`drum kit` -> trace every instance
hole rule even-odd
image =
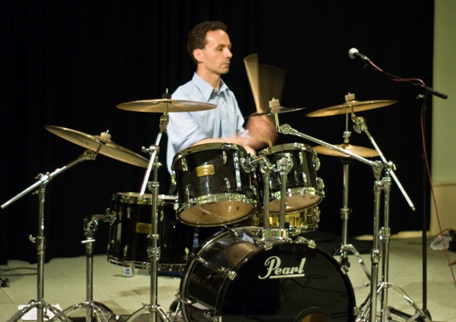
[[[287,124],[279,124],[279,114],[298,111],[303,108],[284,108],[273,98],[267,110],[249,116],[271,115],[278,133],[297,136],[318,144],[314,148],[300,142],[271,146],[251,155],[241,146],[230,143],[212,143],[193,146],[178,153],[172,163],[178,196],[159,195],[158,169],[160,165],[158,158],[160,141],[168,123],[168,113],[189,112],[212,109],[217,106],[207,103],[171,99],[167,94],[161,99],[128,102],[117,105],[119,109],[136,112],[161,113],[158,135],[154,144],[142,151],[151,155],[149,160],[114,143],[107,132],[98,136],[48,124],[45,129],[60,137],[87,149],[84,154],[63,168],[41,175],[36,183],[3,205],[2,209],[29,192],[38,190],[40,214],[39,236],[30,239],[37,244],[38,264],[37,299],[15,314],[9,321],[17,321],[32,308],[37,308],[38,321],[43,321],[46,309],[55,314],[54,320],[69,321],[68,314],[77,309],[86,309],[86,321],[106,321],[119,318],[108,308],[92,299],[94,236],[99,220],[110,223],[110,231],[107,252],[109,262],[123,267],[150,269],[150,301],[130,316],[127,321],[132,321],[142,314],[149,314],[151,321],[253,321],[267,320],[288,321],[377,321],[377,295],[382,297],[381,321],[387,310],[387,291],[390,286],[402,294],[423,321],[432,321],[403,290],[388,281],[388,223],[389,193],[392,176],[407,197],[394,174],[392,162],[387,162],[367,129],[366,120],[354,113],[394,104],[392,100],[356,101],[351,93],[343,104],[309,113],[309,117],[346,115],[346,127],[343,144],[334,145],[299,132]],[[99,153],[126,163],[147,169],[140,193],[125,192],[113,194],[110,208],[102,215],[95,215],[84,221],[85,240],[87,259],[87,300],[61,311],[44,302],[44,219],[43,215],[45,187],[50,180],[81,161],[94,160]],[[347,243],[347,230],[349,214],[348,199],[349,166],[351,159],[370,165],[374,173],[374,228],[371,272],[367,268],[355,247]],[[320,165],[318,153],[343,158],[343,174],[342,242],[339,250],[340,262],[317,246],[313,240],[305,238],[305,233],[317,230],[320,217],[319,205],[325,197],[323,180],[316,175]],[[169,313],[157,303],[158,271],[182,271],[182,277],[175,311]],[[360,307],[356,307],[354,290],[347,275],[349,251],[357,256],[369,281],[370,295]],[[348,117],[355,123],[355,130],[366,133],[376,150],[349,144]],[[199,227],[220,227],[220,231],[193,249],[194,229]],[[384,192],[384,226],[380,232],[381,192]],[[380,257],[383,265],[383,281],[377,281]],[[381,156],[382,162],[365,159]],[[385,245],[380,256],[380,238]]]

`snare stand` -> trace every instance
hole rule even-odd
[[[117,321],[121,316],[116,315],[105,305],[101,303],[93,301],[93,245],[96,241],[93,237],[98,228],[98,218],[111,223],[116,218],[107,212],[107,215],[93,215],[89,223],[87,218],[84,218],[84,223],[83,228],[85,232],[84,234],[86,238],[81,243],[86,245],[86,294],[87,300],[73,305],[63,311],[67,316],[74,310],[86,308],[86,322],[91,322],[94,315],[98,322],[108,322],[112,317]]]
[[[88,150],[86,150],[80,157],[63,167],[56,170],[50,174],[41,174],[37,176],[38,181],[34,184],[17,195],[1,206],[2,210],[3,209],[26,194],[38,188],[37,192],[39,204],[38,229],[38,235],[35,237],[30,236],[29,238],[32,243],[36,243],[37,255],[37,264],[38,268],[37,279],[37,300],[32,300],[23,308],[16,313],[8,322],[19,321],[28,312],[34,308],[37,310],[37,322],[43,322],[46,314],[47,310],[53,313],[56,319],[63,321],[72,322],[63,312],[44,301],[44,274],[45,252],[44,218],[45,191],[47,185],[54,177],[75,165],[83,161],[90,160],[94,160],[98,153]]]

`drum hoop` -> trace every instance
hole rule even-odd
[[[310,145],[308,145],[301,143],[287,143],[285,144],[277,145],[263,149],[263,150],[259,151],[259,154],[274,154],[279,152],[298,151],[307,151],[315,155],[316,153],[312,148]]]
[[[124,204],[153,205],[152,194],[148,193],[149,194],[144,194],[142,198],[140,198],[140,194],[135,192],[119,192],[115,194],[115,195],[119,202]],[[164,204],[177,203],[178,197],[171,195],[160,194],[157,196],[158,202],[159,207]]]
[[[183,203],[181,207],[179,207],[178,212],[185,210],[197,205],[201,205],[209,203],[213,203],[222,201],[226,201],[243,202],[251,205],[255,205],[255,201],[251,198],[247,198],[245,194],[231,193],[226,193],[222,194],[214,194],[201,196],[196,198],[192,198]]]
[[[287,191],[287,197],[292,197],[302,195],[312,195],[316,196],[323,197],[323,193],[320,191],[311,186],[306,186],[308,187],[288,188]],[[272,192],[270,193],[271,197],[275,198],[276,199],[280,199],[281,195],[281,191],[275,191],[277,192]]]
[[[210,143],[202,144],[191,146],[179,152],[174,156],[172,164],[172,169],[174,169],[174,164],[180,159],[188,155],[203,151],[222,150],[237,150],[247,154],[247,150],[240,145],[234,143],[224,142],[214,142]]]

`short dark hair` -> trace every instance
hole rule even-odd
[[[196,25],[190,32],[188,36],[188,40],[187,49],[192,59],[197,63],[193,55],[193,51],[196,49],[203,49],[206,44],[206,35],[208,31],[221,30],[226,32],[228,28],[223,22],[219,21],[205,21]]]

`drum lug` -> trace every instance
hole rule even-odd
[[[315,223],[319,223],[320,219],[320,215],[321,211],[320,211],[318,206],[317,206],[313,209],[315,209],[315,214],[314,212],[313,218]]]
[[[318,171],[320,169],[320,165],[321,165],[320,161],[318,157],[315,157],[313,161],[313,165],[316,171]]]
[[[203,258],[197,255],[194,256],[196,257],[194,257],[196,261],[200,262],[202,264],[207,267],[208,265],[207,261]]]
[[[300,151],[299,154],[299,160],[301,166],[304,162],[304,159],[302,151]]]
[[[325,187],[323,179],[322,179],[319,177],[316,178],[317,187],[318,191],[320,191],[322,195],[322,197],[325,197],[324,189]]]
[[[308,240],[308,247],[312,249],[315,249],[316,247],[316,242],[313,240]]]
[[[186,158],[184,157],[182,157],[182,171],[187,172],[188,170],[188,166],[186,160]]]
[[[230,232],[234,237],[238,238],[239,236],[239,235],[236,230],[231,228],[226,225],[223,225],[223,229]]]
[[[299,182],[299,176],[297,171],[295,169],[294,174],[294,178],[295,182]]]
[[[305,237],[301,236],[297,236],[295,240],[295,242],[302,244],[307,244],[308,242],[308,241]]]
[[[241,179],[240,174],[240,162],[239,153],[237,150],[233,155],[233,160],[235,171],[236,183],[236,187],[237,191],[242,191]]]
[[[307,180],[307,176],[304,172],[300,173],[302,174],[302,180],[304,185],[307,185],[308,184]],[[297,182],[299,182],[298,179]]]
[[[223,150],[222,153],[222,163],[225,164],[227,163],[227,155],[225,150]]]
[[[192,188],[191,190],[191,186],[192,185],[188,184],[185,189],[185,194],[188,200],[189,198],[190,200],[191,195],[193,194],[191,192]]]
[[[225,184],[225,191],[227,192],[231,192],[231,186],[228,178],[224,178]]]
[[[222,318],[216,315],[214,311],[205,311],[204,314],[205,317],[214,322],[222,322]]]
[[[189,299],[185,298],[182,297],[181,292],[178,292],[175,296],[177,302],[188,305],[194,304],[196,302]]]
[[[235,271],[232,271],[224,267],[220,267],[218,268],[219,272],[220,272],[227,276],[230,280],[234,280],[237,274]]]

